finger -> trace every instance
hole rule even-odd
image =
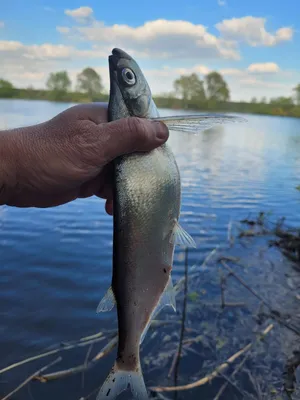
[[[105,199],[109,199],[113,197],[112,189],[113,181],[113,164],[109,164],[103,167],[102,171],[93,178],[86,182],[81,185],[78,196],[80,198],[86,198],[95,195],[98,197]]]
[[[107,184],[100,188],[100,190],[94,192],[93,194],[98,197],[100,198],[109,200],[113,198],[113,189],[111,184]]]
[[[110,199],[113,198],[113,187],[114,171],[113,164],[111,163],[109,164],[108,164],[104,167],[99,175],[99,178],[101,182],[101,184],[98,188],[98,189],[94,194],[99,197],[106,199]]]
[[[169,131],[166,125],[157,121],[152,121],[142,118],[130,117],[107,123],[102,124],[95,128],[94,133],[96,139],[96,143],[94,148],[95,152],[96,162],[109,162],[119,156],[134,152],[144,152],[152,150],[166,142],[169,136]]]
[[[112,215],[113,215],[113,200],[107,200],[105,205],[105,209],[107,213],[107,214]]]
[[[112,199],[113,195],[112,187],[112,183],[108,182],[104,183],[99,179],[99,175],[97,177],[83,184],[80,188],[78,195],[79,198],[86,198],[90,197],[94,195],[101,198],[106,199]]]

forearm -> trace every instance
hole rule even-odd
[[[34,206],[34,199],[38,194],[38,187],[42,179],[47,181],[48,187],[41,196],[47,197],[51,191],[51,181],[47,177],[47,168],[56,169],[56,159],[53,153],[53,142],[56,142],[49,133],[49,127],[47,123],[42,123],[36,125],[9,130],[0,132],[0,206],[5,205],[23,207]]]
[[[38,135],[42,125],[43,124],[13,129],[12,130],[0,131],[0,205],[14,205],[20,196],[24,197],[23,190],[25,186],[30,186],[30,175],[36,164],[35,156],[37,144],[39,142]]]

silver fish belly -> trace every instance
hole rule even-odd
[[[141,337],[169,281],[173,262],[174,243],[170,241],[175,221],[178,220],[180,208],[180,177],[176,162],[170,150],[166,145],[146,155],[134,155],[127,157],[119,163],[116,169],[117,176],[116,187],[116,220],[114,238],[116,244],[114,254],[114,265],[112,285],[118,309],[119,323],[119,339],[118,358],[121,362],[119,367],[138,369],[139,365],[139,348]],[[134,363],[130,358],[134,353]]]

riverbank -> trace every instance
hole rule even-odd
[[[203,102],[189,101],[184,104],[182,100],[171,96],[154,96],[154,100],[159,108],[177,109],[181,109],[205,112],[228,112],[266,115],[283,116],[300,118],[300,105],[290,104],[280,104],[239,102],[223,102],[207,101]],[[28,89],[13,88],[8,91],[3,88],[0,88],[0,98],[9,99],[40,100],[81,103],[87,103],[93,101],[102,101],[107,102],[110,96],[106,93],[100,94],[91,99],[87,94],[78,92],[54,92],[46,90]]]
[[[278,104],[258,103],[236,102],[217,102],[213,101],[197,102],[187,102],[183,108],[182,99],[178,99],[169,97],[154,97],[155,102],[159,108],[179,109],[194,110],[213,112],[228,112],[252,114],[267,115],[280,116],[295,117],[300,118],[300,106],[291,104]]]

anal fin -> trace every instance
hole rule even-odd
[[[157,305],[151,314],[147,324],[141,336],[140,343],[140,345],[143,341],[149,329],[151,322],[165,306],[171,306],[173,309],[175,313],[176,311],[176,302],[175,293],[172,281],[171,275],[170,274],[169,279],[164,291],[161,296]]]
[[[97,308],[97,313],[110,311],[114,308],[115,304],[116,303],[114,294],[112,288],[112,286],[110,286],[106,293],[100,302]]]

